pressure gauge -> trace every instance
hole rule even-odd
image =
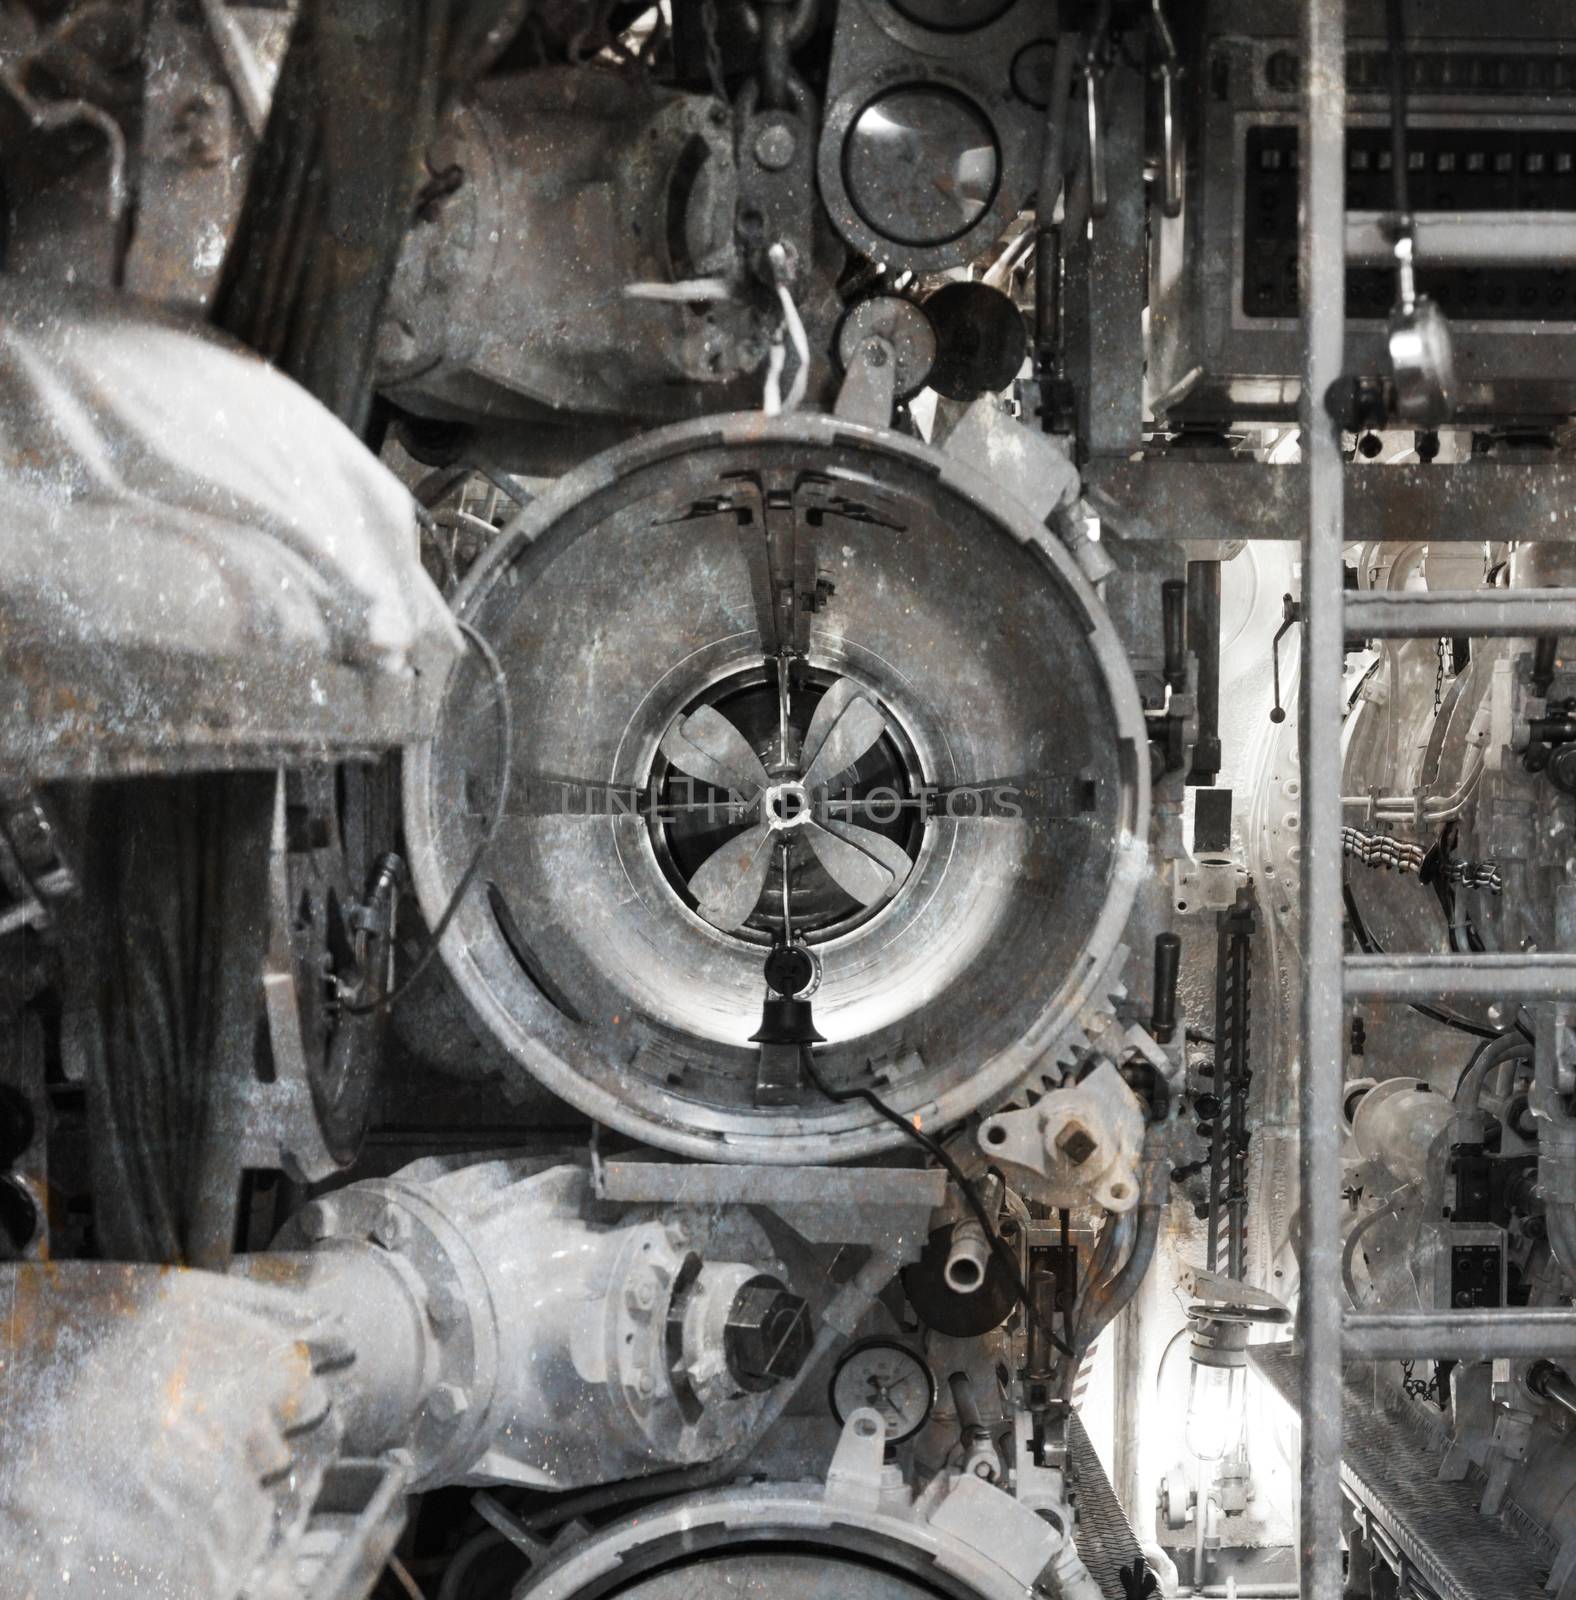
[[[874,1336],[850,1347],[834,1371],[829,1392],[830,1407],[840,1425],[859,1407],[872,1407],[885,1419],[888,1443],[900,1442],[914,1436],[928,1419],[936,1401],[936,1382],[924,1358],[911,1347],[895,1339]]]

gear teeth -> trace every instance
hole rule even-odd
[[[1127,997],[1127,986],[1118,980],[1108,983],[1102,994],[1085,1006],[1077,1021],[1071,1025],[1026,1076],[1016,1090],[995,1109],[1002,1110],[1023,1109],[1064,1084],[1067,1075],[1092,1048],[1092,1036],[1099,1036],[1116,1018],[1117,1008]],[[1110,971],[1119,974],[1125,967],[1128,953],[1124,946],[1114,954]]]

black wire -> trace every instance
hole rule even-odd
[[[1506,1037],[1512,1030],[1508,1029],[1494,1039],[1484,1040],[1473,1052],[1459,1074],[1452,1098],[1459,1098],[1461,1090],[1469,1073],[1478,1065],[1484,1054],[1498,1039]],[[1532,1058],[1533,1046],[1531,1041],[1527,1039],[1525,1049],[1518,1052],[1508,1052],[1505,1059],[1527,1060]]]
[[[1491,1028],[1419,1002],[1408,1002],[1409,1008],[1431,1020],[1483,1040],[1500,1038],[1506,1030]],[[1343,881],[1342,891],[1346,915],[1361,950],[1368,954],[1385,954],[1383,948],[1371,935],[1365,926],[1349,883]]]
[[[457,627],[491,672],[500,737],[497,783],[497,797],[494,812],[482,839],[477,846],[437,922],[429,934],[427,945],[403,981],[387,994],[369,1001],[343,1004],[340,1010],[351,1015],[365,1015],[389,1009],[409,992],[435,957],[447,930],[471,886],[484,859],[494,843],[506,812],[513,752],[512,706],[505,673],[491,644],[467,622],[457,620]]]
[[[800,1045],[800,1056],[806,1072],[821,1095],[838,1104],[861,1099],[887,1121],[898,1128],[936,1160],[958,1187],[982,1228],[994,1256],[1007,1274],[1027,1317],[1031,1318],[1056,1349],[1071,1359],[1073,1351],[1040,1317],[1013,1255],[1002,1240],[973,1187],[954,1160],[938,1142],[884,1103],[871,1089],[861,1086],[840,1090],[831,1089],[816,1069],[810,1045]]]

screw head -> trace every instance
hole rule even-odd
[[[317,1199],[302,1207],[297,1217],[297,1224],[303,1236],[310,1242],[317,1242],[327,1239],[335,1233],[338,1220],[337,1209],[330,1200]]]
[[[463,1310],[462,1302],[454,1292],[443,1284],[434,1284],[428,1287],[426,1298],[427,1317],[435,1329],[442,1330],[452,1327],[460,1320]]]
[[[780,171],[787,167],[794,158],[796,151],[796,142],[793,132],[786,126],[779,123],[771,123],[761,128],[756,136],[753,146],[755,158],[759,165],[769,171]]]
[[[430,1414],[440,1422],[449,1423],[456,1421],[469,1410],[469,1396],[463,1388],[451,1383],[443,1383],[436,1386],[428,1398],[427,1407]]]
[[[371,1236],[375,1243],[388,1250],[399,1250],[409,1238],[409,1221],[398,1207],[391,1204],[384,1207],[372,1225]]]

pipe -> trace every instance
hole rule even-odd
[[[1207,1585],[1200,1589],[1194,1590],[1196,1594],[1207,1597],[1233,1597],[1237,1600],[1295,1600],[1303,1593],[1297,1583],[1272,1582],[1258,1582],[1245,1586]]]
[[[1146,1139],[1139,1204],[1135,1207],[1136,1227],[1133,1247],[1122,1267],[1107,1283],[1093,1286],[1080,1312],[1074,1349],[1080,1357],[1132,1298],[1154,1258],[1161,1221],[1168,1200],[1170,1164],[1157,1131],[1151,1127]],[[1066,1392],[1070,1395],[1080,1360],[1075,1359],[1067,1364]]]
[[[1576,1386],[1564,1369],[1549,1361],[1539,1361],[1528,1372],[1526,1380],[1528,1388],[1536,1395],[1553,1403],[1571,1417],[1576,1419]]]
[[[958,1294],[971,1294],[977,1292],[983,1284],[990,1252],[981,1227],[974,1218],[966,1218],[955,1226],[951,1246],[944,1269],[944,1279],[948,1287]]]
[[[1558,1032],[1563,1023],[1556,1018],[1554,1006],[1538,1007],[1534,1052],[1535,1072],[1528,1103],[1536,1120],[1538,1153],[1536,1182],[1545,1202],[1545,1220],[1550,1251],[1568,1282],[1576,1283],[1576,1122],[1568,1114],[1558,1080]]]
[[[1576,1355],[1576,1309],[1515,1308],[1414,1310],[1398,1308],[1350,1312],[1344,1318],[1343,1353],[1347,1361],[1412,1360],[1421,1358],[1484,1361],[1495,1357],[1522,1358]]]
[[[977,1292],[984,1284],[987,1268],[992,1252],[990,1242],[979,1218],[971,1214],[965,1216],[954,1225],[948,1254],[943,1273],[946,1285],[956,1293],[965,1295]],[[987,1176],[979,1186],[982,1205],[988,1215],[995,1217],[999,1211],[1002,1181],[993,1174]]]
[[[948,1381],[953,1400],[963,1454],[962,1470],[965,1476],[977,1477],[992,1484],[1001,1478],[1001,1460],[996,1450],[990,1429],[983,1421],[969,1376],[963,1370],[950,1373]]]
[[[1058,38],[1053,58],[1036,201],[1035,258],[1036,364],[1042,381],[1056,370],[1061,337],[1060,270],[1061,259],[1061,234],[1053,216],[1064,182],[1067,120],[1073,70],[1083,49],[1079,36],[1065,33]]]
[[[1459,1082],[1454,1099],[1466,1110],[1477,1110],[1489,1071],[1507,1059],[1529,1057],[1534,1053],[1531,1043],[1514,1028],[1501,1036],[1484,1042],[1473,1055]]]
[[[1212,1486],[1211,1464],[1199,1460],[1197,1464],[1195,1495],[1195,1537],[1193,1553],[1193,1585],[1196,1592],[1202,1590],[1206,1553],[1209,1509]]]

